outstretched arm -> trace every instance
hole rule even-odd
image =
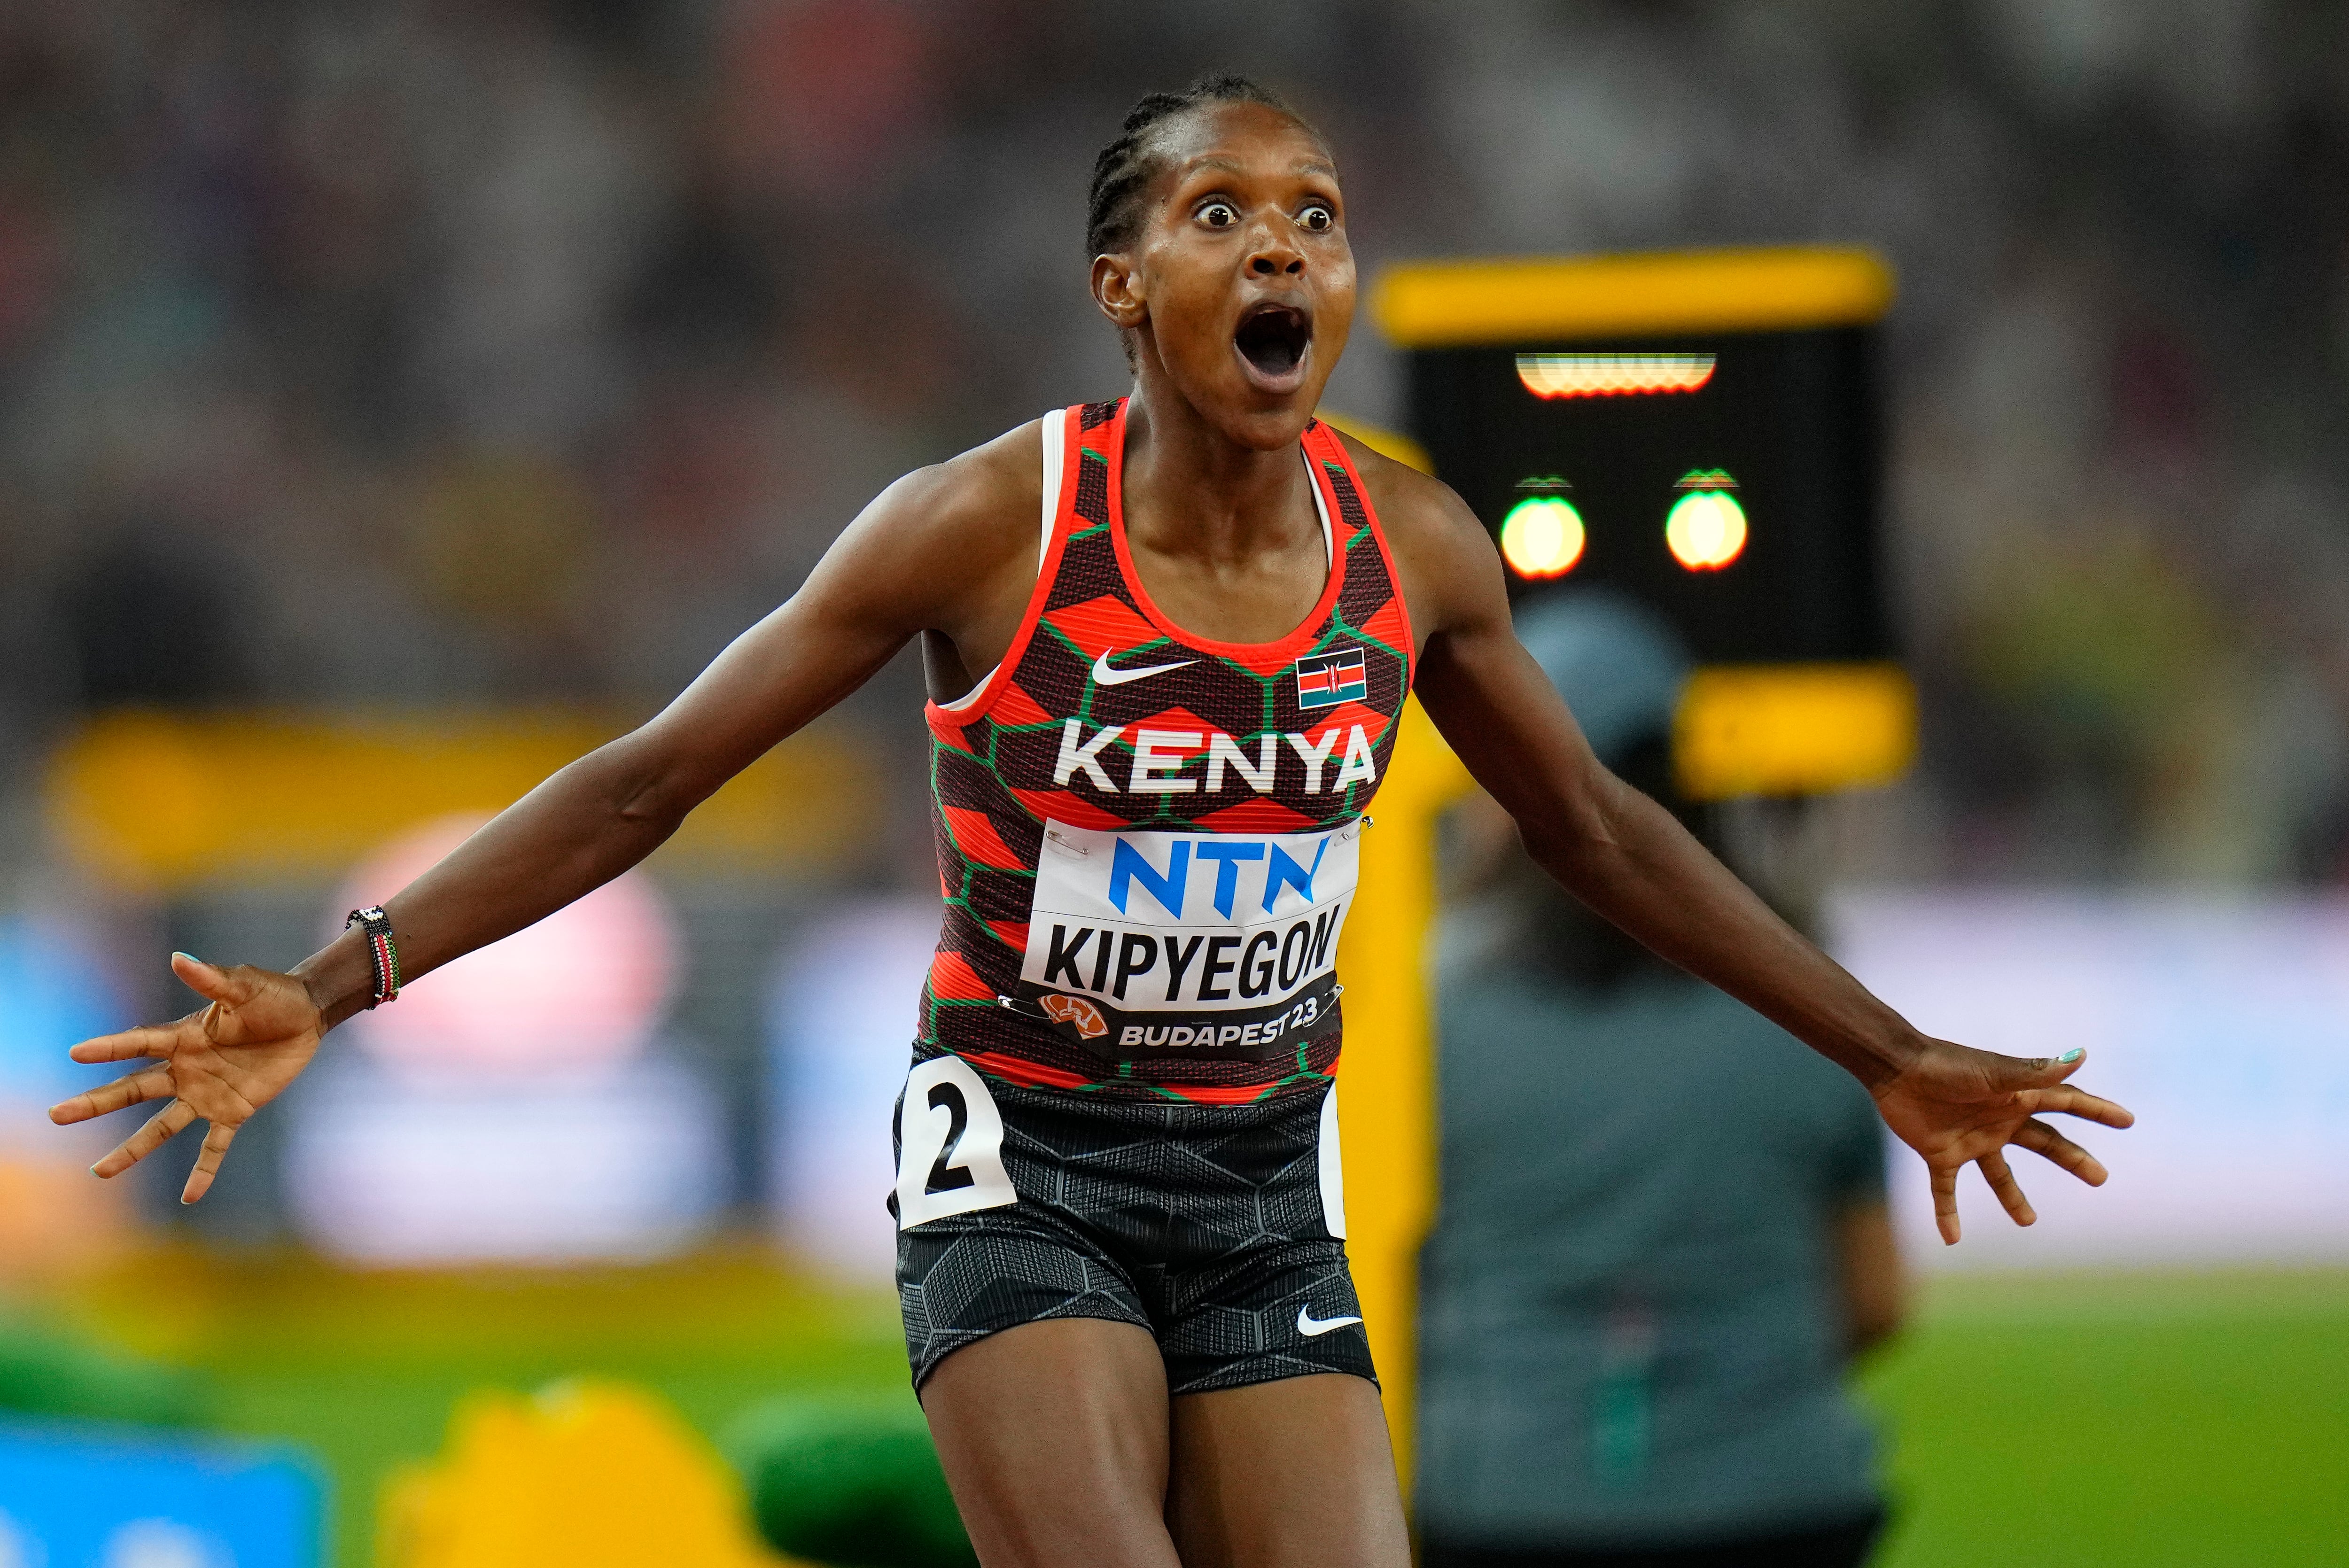
[[[635,866],[674,832],[689,811],[761,755],[859,687],[917,631],[937,630],[980,671],[1007,645],[1034,577],[1040,461],[1032,426],[945,465],[909,475],[883,493],[841,536],[796,595],[736,640],[656,718],[562,769],[482,828],[388,903],[404,978],[413,978],[533,923]],[[173,971],[208,1004],[180,1020],[81,1042],[70,1053],[79,1062],[148,1060],[153,1064],[52,1109],[52,1120],[71,1124],[147,1100],[168,1100],[160,1113],[93,1167],[98,1176],[119,1175],[199,1118],[211,1124],[182,1202],[203,1196],[241,1124],[306,1068],[326,1032],[367,1005],[374,975],[362,933],[349,932],[283,975],[249,965],[221,967],[175,954]]]
[[[1976,1161],[2014,1220],[2027,1225],[2035,1218],[2002,1157],[2008,1143],[2035,1150],[2093,1185],[2106,1179],[2102,1164],[2036,1116],[2059,1111],[2124,1128],[2133,1119],[2121,1107],[2063,1085],[2085,1053],[2051,1060],[2013,1058],[1926,1037],[1771,910],[1654,801],[1613,776],[1594,756],[1560,696],[1514,635],[1499,558],[1483,527],[1447,487],[1356,449],[1398,557],[1411,614],[1423,642],[1415,686],[1429,715],[1475,778],[1516,820],[1529,854],[1571,892],[1665,958],[1743,1001],[1856,1075],[1871,1091],[1889,1127],[1928,1161],[1943,1239],[1957,1241],[1956,1172]]]

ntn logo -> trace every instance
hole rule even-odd
[[[1174,838],[1171,843],[1164,870],[1152,864],[1132,840],[1122,836],[1115,841],[1108,892],[1109,902],[1123,914],[1131,913],[1129,905],[1137,882],[1170,915],[1180,921],[1184,916],[1194,861],[1216,863],[1211,902],[1223,919],[1233,919],[1241,868],[1253,862],[1264,862],[1260,913],[1270,914],[1282,892],[1293,892],[1300,904],[1309,907],[1316,901],[1313,882],[1330,846],[1327,835],[1315,843],[1310,863],[1302,863],[1277,841],[1222,837],[1195,841]]]
[[[1102,830],[1049,820],[1039,860],[1026,948],[1032,966],[1040,963],[1046,932],[1056,923],[1066,923],[1065,942],[1087,927],[1160,934],[1205,932],[1213,939],[1234,934],[1241,940],[1338,907],[1352,895],[1359,872],[1361,819],[1331,829],[1293,833],[1219,833],[1206,831]],[[1130,943],[1137,953],[1155,943]]]

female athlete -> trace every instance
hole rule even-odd
[[[174,972],[209,1003],[185,1018],[77,1045],[76,1060],[151,1063],[54,1111],[69,1123],[150,1099],[169,1103],[96,1168],[119,1175],[198,1118],[210,1123],[183,1201],[206,1191],[238,1128],[300,1073],[335,1025],[411,977],[524,927],[637,863],[731,775],[846,696],[916,636],[925,653],[944,922],[899,1116],[899,1277],[915,1380],[973,1542],[988,1564],[1408,1564],[1404,1518],[1344,1251],[1333,1132],[1340,1006],[1332,958],[1405,690],[1411,690],[1557,881],[1662,955],[1754,1006],[1865,1082],[1889,1126],[1930,1165],[1944,1237],[1956,1241],[1955,1175],[1976,1161],[2019,1223],[2033,1218],[2002,1154],[2013,1143],[2101,1184],[2103,1167],[2037,1116],[2058,1111],[2126,1127],[2126,1110],[2062,1084],[2078,1062],[2013,1059],[1924,1037],[1771,913],[1657,806],[1598,764],[1557,692],[1515,639],[1495,550],[1449,489],[1334,433],[1313,415],[1352,322],[1356,284],[1337,170],[1320,137],[1259,88],[1225,77],[1143,100],[1095,166],[1088,238],[1093,300],[1124,336],[1135,375],[1129,397],[1061,410],[888,488],[843,534],[796,595],[732,645],[663,714],[553,776],[356,928],[285,974],[173,957]]]

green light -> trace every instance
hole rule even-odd
[[[1730,565],[1743,551],[1749,532],[1745,514],[1734,496],[1723,488],[1691,488],[1671,506],[1665,525],[1668,549],[1679,563],[1692,572],[1716,571]]]
[[[1572,571],[1583,552],[1587,536],[1581,518],[1570,502],[1557,495],[1537,495],[1519,501],[1505,517],[1500,534],[1501,550],[1509,566],[1522,577],[1536,580],[1554,578]]]

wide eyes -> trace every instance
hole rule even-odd
[[[1241,222],[1241,214],[1236,204],[1226,199],[1212,198],[1201,203],[1195,211],[1195,219],[1210,229],[1222,230],[1232,228]],[[1318,200],[1308,202],[1299,212],[1295,221],[1302,228],[1313,233],[1327,233],[1335,227],[1335,214],[1329,205]]]

